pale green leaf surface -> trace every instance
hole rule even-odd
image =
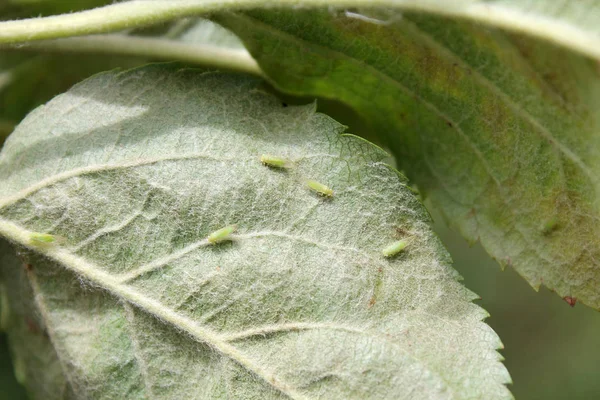
[[[276,86],[286,92],[337,99],[349,105],[370,122],[382,140],[395,154],[399,165],[427,196],[443,210],[448,220],[470,240],[480,240],[491,255],[503,265],[513,266],[535,289],[543,284],[560,295],[574,297],[595,308],[600,308],[600,119],[597,110],[600,105],[600,84],[598,63],[560,48],[477,24],[421,14],[386,11],[256,11],[245,14],[223,14],[217,19],[236,32]],[[591,5],[590,15],[597,15]]]
[[[356,136],[340,135],[344,127],[314,110],[314,106],[288,107],[257,89],[256,80],[155,66],[123,73],[107,73],[93,77],[31,113],[10,136],[0,156],[0,233],[24,250],[32,294],[73,396],[80,398],[230,398],[253,399],[287,398],[368,399],[503,399],[512,397],[504,384],[510,380],[496,350],[501,345],[495,333],[481,321],[487,313],[470,302],[475,296],[459,284],[447,253],[430,230],[426,211],[396,172],[381,161],[387,154]],[[238,224],[232,241],[210,246],[205,237],[229,224]],[[263,152],[286,157],[293,163],[287,170],[275,170],[259,163]],[[63,238],[59,245],[32,246],[28,240],[33,231],[51,233]],[[406,237],[410,245],[396,258],[384,259],[381,249],[401,237]],[[335,190],[332,199],[321,198],[304,186],[307,179],[318,180]],[[2,263],[4,281],[15,281],[17,261]],[[8,293],[12,308],[19,294]],[[37,375],[49,372],[28,364]]]
[[[164,2],[136,0],[79,13],[50,18],[2,23],[0,41],[7,43],[112,30],[159,22],[185,16],[269,6],[267,12],[253,12],[246,16],[223,15],[218,19],[240,33],[279,89],[302,95],[331,97],[350,105],[372,122],[412,179],[443,209],[446,216],[470,241],[480,239],[490,254],[503,265],[512,265],[535,289],[543,284],[564,297],[569,296],[600,309],[599,176],[600,144],[598,108],[600,92],[597,63],[577,53],[600,59],[600,1],[434,0],[332,0],[318,12],[307,10],[325,4],[321,1],[193,0]],[[293,10],[279,13],[270,6],[297,6]]]

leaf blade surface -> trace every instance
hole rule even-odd
[[[597,62],[549,44],[466,21],[454,20],[423,14],[366,9],[352,11],[254,11],[243,14],[223,14],[217,19],[238,33],[270,79],[280,90],[299,95],[321,96],[345,102],[372,124],[376,136],[393,151],[400,167],[443,212],[450,222],[470,241],[480,240],[489,253],[503,266],[513,266],[536,290],[543,284],[563,297],[569,296],[595,308],[600,307],[599,285],[600,189],[599,123],[595,109],[600,102],[600,89]]]
[[[496,335],[481,321],[487,314],[471,302],[474,296],[459,284],[442,245],[429,229],[427,213],[397,173],[383,162],[386,153],[359,138],[341,134],[344,128],[310,106],[286,107],[257,88],[256,80],[156,66],[123,73],[108,73],[95,76],[31,113],[9,138],[0,158],[0,176],[3,181],[0,208],[2,235],[28,249],[22,256],[31,266],[29,281],[39,308],[43,310],[45,331],[59,358],[65,362],[69,387],[76,397],[235,398],[443,398],[511,398],[504,384],[509,378],[495,350],[501,345]],[[380,251],[399,236],[410,236],[407,248],[397,258],[385,259]],[[239,227],[230,241],[211,246],[206,239],[210,233],[232,223]],[[32,232],[52,233],[65,239],[60,245],[37,247],[28,242]],[[259,161],[265,152],[290,159],[292,168],[273,171]],[[328,200],[306,189],[305,179],[315,179],[333,188],[335,194]],[[42,373],[29,364],[28,374]],[[2,274],[11,274],[5,263]]]

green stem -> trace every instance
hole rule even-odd
[[[116,54],[132,56],[139,56],[163,60],[175,60],[200,65],[246,73],[258,76],[264,75],[259,66],[246,50],[230,49],[208,45],[190,44],[170,40],[120,35],[115,33],[114,35],[99,35],[83,37],[78,37],[32,42],[17,47],[13,46],[0,45],[0,49],[9,50],[29,50],[55,52],[68,52],[106,54]]]
[[[256,8],[281,7],[318,7],[333,6],[341,10],[352,7],[365,8],[366,0],[275,0],[133,0],[86,11],[47,17],[4,22],[0,23],[0,43],[16,43],[29,41],[116,31],[128,28],[154,24],[187,16],[208,14],[221,11],[232,11]],[[367,6],[390,8],[407,11],[416,11],[466,19],[537,37],[566,47],[600,60],[600,37],[593,30],[587,30],[567,21],[521,10],[497,3],[466,0],[443,1],[439,0],[370,0]]]

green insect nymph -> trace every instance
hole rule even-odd
[[[213,232],[209,235],[207,239],[210,244],[215,244],[223,242],[231,239],[231,234],[236,231],[237,227],[236,225],[230,225]]]
[[[287,159],[280,157],[266,154],[262,154],[260,158],[260,162],[267,166],[274,168],[278,168],[282,169],[290,167],[289,166],[289,162]]]
[[[35,245],[47,245],[55,243],[57,241],[57,237],[53,235],[50,234],[33,232],[32,234],[31,232],[29,239],[30,243],[31,243]]]
[[[334,193],[332,189],[325,185],[313,180],[308,180],[306,183],[309,189],[310,189],[320,195],[327,197],[332,197]]]
[[[386,257],[392,257],[398,254],[404,250],[408,244],[407,240],[402,239],[395,242],[391,244],[383,249],[382,254]]]

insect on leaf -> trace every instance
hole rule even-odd
[[[0,155],[0,236],[28,248],[27,263],[35,266],[31,279],[23,279],[15,251],[5,250],[0,268],[5,282],[28,282],[28,297],[49,339],[43,342],[66,369],[67,379],[51,379],[57,368],[40,368],[30,344],[19,339],[26,330],[24,315],[17,315],[7,329],[14,351],[24,362],[24,376],[32,397],[48,398],[47,392],[75,398],[208,398],[303,399],[462,398],[509,399],[508,376],[496,351],[501,341],[482,320],[487,313],[471,301],[475,296],[460,284],[447,253],[430,228],[428,214],[397,171],[383,163],[388,154],[360,138],[343,135],[344,126],[316,111],[313,105],[282,108],[279,100],[256,89],[261,82],[243,77],[158,65],[135,70],[97,75],[30,113],[10,137]],[[298,163],[293,174],[277,174],[257,161],[256,149],[266,144]],[[396,226],[410,226],[418,239],[402,257],[383,259],[380,250],[394,240]],[[320,202],[296,177],[316,177],[336,188],[350,188],[336,202]],[[68,246],[29,246],[27,232],[43,232],[51,226],[54,234],[68,237]],[[232,237],[233,226],[210,232],[232,220],[240,227],[235,246],[208,245]],[[24,292],[10,289],[7,294],[10,305],[22,304]],[[326,163],[310,154],[333,153]],[[315,185],[317,191],[327,195],[329,188]]]

